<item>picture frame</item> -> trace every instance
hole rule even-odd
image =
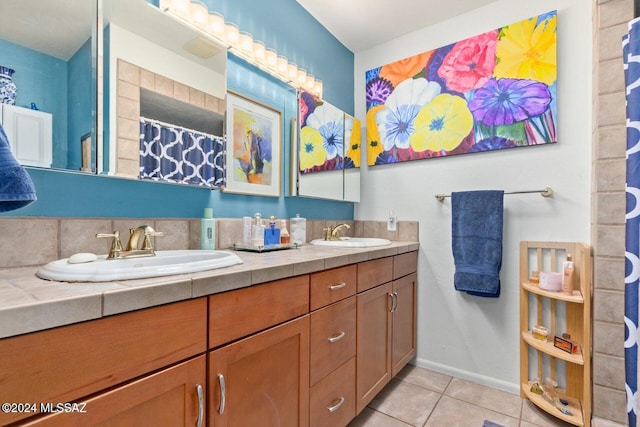
[[[225,164],[227,172],[225,192],[274,197],[281,196],[282,162],[282,134],[281,111],[237,93],[229,91],[227,95],[227,111],[226,130],[227,144]]]

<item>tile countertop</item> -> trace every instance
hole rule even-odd
[[[102,317],[208,295],[285,278],[324,270],[346,265],[418,250],[420,243],[411,241],[392,241],[390,246],[365,248],[340,248],[305,245],[297,249],[260,253],[236,251],[237,255],[243,260],[243,264],[198,273],[111,282],[84,282],[72,283],[43,280],[35,276],[38,267],[0,269],[0,338],[8,337],[94,319]]]

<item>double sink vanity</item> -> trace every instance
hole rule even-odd
[[[310,243],[296,249],[264,253],[220,251],[241,262],[214,269],[142,279],[71,283],[46,281],[35,277],[36,267],[0,271],[0,279],[25,288],[56,284],[61,293],[48,299],[22,304],[0,303],[0,323],[11,321],[12,327],[0,329],[0,401],[14,404],[0,414],[0,425],[77,426],[97,425],[218,426],[346,426],[416,353],[417,241],[393,241],[383,246],[352,237],[330,247]],[[74,304],[64,294],[82,290],[81,304]],[[100,313],[86,314],[95,305]]]

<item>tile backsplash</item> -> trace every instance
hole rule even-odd
[[[199,249],[200,241],[200,219],[151,219],[125,218],[121,219],[103,218],[42,218],[22,217],[20,218],[0,218],[0,268],[11,268],[41,265],[54,260],[68,257],[76,253],[85,252],[104,254],[108,252],[111,244],[112,238],[96,238],[96,233],[110,233],[119,230],[123,246],[128,240],[128,230],[143,224],[149,225],[156,230],[165,232],[166,236],[155,238],[154,247],[158,250],[183,249]],[[386,231],[386,221],[371,221],[307,220],[307,241],[323,237],[323,227],[334,226],[343,222],[351,225],[350,229],[341,231],[342,235],[356,237],[377,237],[395,240],[418,241],[418,221],[399,221],[397,231],[393,232]],[[216,218],[216,247],[220,249],[232,248],[233,244],[242,241],[242,219]],[[287,225],[290,231],[290,225],[288,220]]]

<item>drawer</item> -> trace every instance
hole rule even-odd
[[[206,298],[192,300],[105,318],[21,336],[0,340],[0,402],[72,402],[80,398],[193,356],[206,351]],[[32,414],[0,413],[0,426]]]
[[[312,387],[310,391],[310,427],[328,427],[345,426],[349,421],[355,417],[355,358],[352,358],[329,375]]]
[[[285,279],[209,296],[209,349],[235,340],[305,314],[309,313],[309,276],[305,275]]]
[[[418,252],[410,252],[398,255],[393,257],[393,280],[407,275],[413,273],[417,271],[417,256]]]
[[[356,297],[353,296],[345,300],[338,302],[319,310],[312,312],[310,327],[310,385],[314,384],[355,355],[356,349]]]
[[[361,292],[367,290],[384,283],[391,282],[393,275],[393,257],[387,257],[364,262],[358,264],[357,277],[357,292]]]
[[[310,278],[310,306],[311,310],[315,310],[350,296],[355,295],[356,291],[357,267],[356,264],[312,274]]]

